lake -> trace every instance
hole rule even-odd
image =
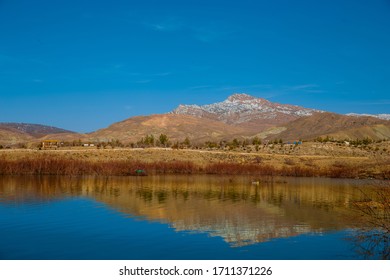
[[[348,180],[317,178],[257,178],[246,176],[176,176],[161,176],[129,177],[0,176],[0,259],[66,259],[138,259],[142,260],[157,259],[207,260],[216,259],[321,259],[389,259],[389,231],[385,232],[383,224],[389,226],[388,192],[389,182],[369,180]],[[387,200],[387,206],[381,199]]]

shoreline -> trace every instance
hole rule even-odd
[[[381,157],[360,153],[356,156],[340,155],[307,154],[304,149],[298,154],[288,155],[284,154],[256,153],[249,153],[233,151],[177,150],[160,148],[132,149],[120,149],[93,149],[35,150],[22,149],[8,150],[0,150],[0,175],[90,175],[113,176],[136,176],[136,170],[145,170],[145,175],[162,174],[199,174],[273,176],[342,178],[363,179],[371,178],[385,180],[390,179],[390,157],[386,155]]]

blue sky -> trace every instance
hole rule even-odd
[[[179,104],[205,104],[225,100],[231,93],[242,92],[276,102],[298,105],[340,113],[390,113],[390,0],[346,0],[248,1],[168,1],[123,1],[0,0],[0,122],[25,122],[47,124],[81,132],[92,131],[132,116],[169,112]]]

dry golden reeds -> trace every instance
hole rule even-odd
[[[359,178],[371,176],[380,179],[389,179],[390,174],[385,172],[374,174],[367,173],[364,167],[360,168],[346,164],[340,164],[332,166],[320,168],[315,166],[293,165],[287,164],[277,167],[269,164],[259,163],[236,163],[228,162],[210,163],[203,166],[194,163],[190,161],[179,161],[181,160],[167,161],[144,162],[137,160],[108,160],[94,161],[86,159],[66,159],[45,155],[40,156],[20,158],[15,160],[0,158],[0,175],[18,175],[22,174],[43,175],[89,175],[122,176],[137,175],[136,170],[143,170],[148,174],[216,174],[239,175],[252,175],[308,177],[354,178]]]

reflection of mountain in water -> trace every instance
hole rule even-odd
[[[45,201],[73,196],[83,196],[93,198],[127,215],[149,220],[156,220],[168,223],[178,231],[208,232],[211,236],[220,236],[227,242],[236,247],[265,241],[274,238],[295,236],[304,233],[319,233],[329,230],[343,229],[352,226],[352,220],[348,218],[352,211],[350,202],[358,198],[361,193],[356,187],[356,181],[324,179],[291,179],[281,182],[276,179],[262,181],[257,185],[251,184],[251,178],[245,177],[189,176],[152,176],[150,177],[112,177],[108,178],[94,177],[77,178],[71,177],[0,177],[0,203],[8,202],[19,203],[31,202],[33,200]]]

